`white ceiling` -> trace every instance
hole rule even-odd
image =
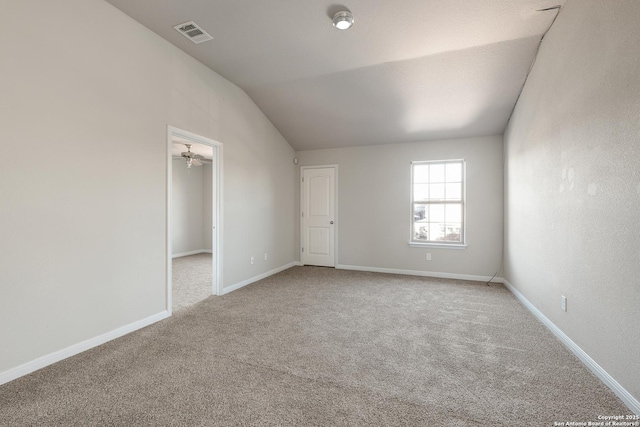
[[[563,4],[565,0],[345,0],[341,7],[331,0],[106,0],[121,10],[245,90],[296,150],[391,143],[502,134],[542,37],[558,11],[536,11]],[[192,20],[215,38],[196,46],[171,27]],[[331,16],[341,8],[353,12],[355,24],[350,30],[340,31],[331,26]]]

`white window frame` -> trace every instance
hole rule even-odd
[[[410,193],[410,222],[409,226],[410,230],[409,241],[409,245],[413,247],[434,247],[454,249],[463,249],[467,248],[466,216],[466,162],[464,159],[449,159],[445,160],[415,161],[411,162]],[[422,241],[414,240],[414,222],[415,204],[431,204],[429,203],[448,204],[454,203],[462,205],[461,242],[432,241]],[[417,165],[432,164],[441,164],[445,165],[448,163],[461,163],[462,167],[461,188],[461,201],[414,201],[414,167]]]

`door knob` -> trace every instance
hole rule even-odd
[[[334,224],[334,221],[330,221],[330,224]]]

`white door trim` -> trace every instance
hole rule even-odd
[[[298,252],[300,264],[302,265],[302,254],[301,249],[304,244],[304,221],[302,220],[302,216],[304,200],[304,186],[302,183],[302,178],[304,175],[304,170],[308,169],[329,168],[333,168],[335,172],[334,187],[334,214],[335,222],[333,230],[334,234],[334,266],[338,265],[338,246],[339,227],[340,223],[339,219],[338,198],[338,189],[339,169],[338,164],[330,164],[328,165],[319,165],[301,166],[298,181],[300,185],[300,202],[298,215],[300,227],[299,244]]]
[[[166,186],[167,192],[166,219],[166,309],[171,316],[172,311],[172,236],[171,225],[172,217],[171,213],[172,195],[172,139],[176,137],[212,147],[214,154],[214,172],[212,176],[214,183],[212,189],[215,193],[212,199],[213,205],[212,213],[214,217],[212,221],[213,226],[212,233],[212,249],[214,253],[212,264],[213,271],[212,290],[212,295],[222,295],[223,287],[222,263],[223,257],[221,251],[223,239],[223,211],[222,207],[223,195],[223,144],[212,139],[169,125],[167,129],[167,177]]]

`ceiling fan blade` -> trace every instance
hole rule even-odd
[[[202,166],[202,162],[198,159],[193,158],[195,159],[192,160],[192,164],[196,166]]]
[[[202,158],[204,159],[198,159],[203,163],[212,163],[212,159]]]

